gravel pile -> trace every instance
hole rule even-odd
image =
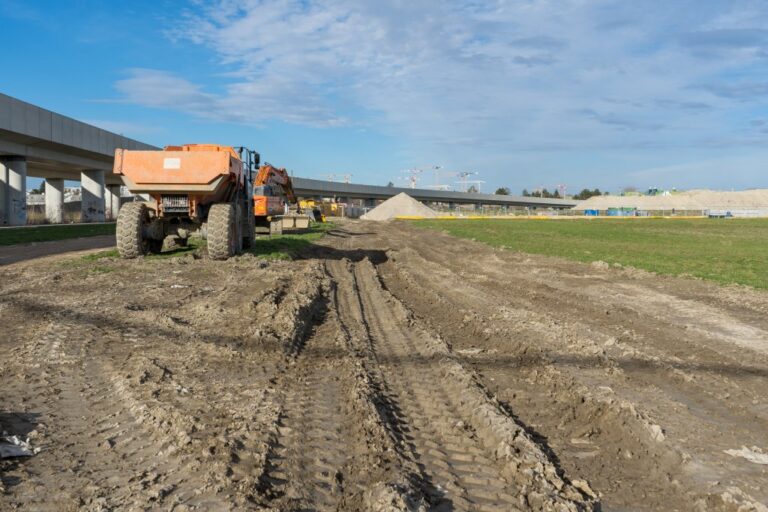
[[[383,221],[392,219],[398,217],[419,217],[432,218],[438,216],[438,213],[403,192],[387,200],[361,217],[364,220]]]
[[[573,210],[605,210],[609,208],[632,207],[642,210],[669,210],[673,209],[682,210],[747,210],[752,209],[759,210],[768,209],[768,189],[754,189],[750,190],[729,192],[706,190],[694,190],[663,196],[596,196],[582,202],[576,206]]]

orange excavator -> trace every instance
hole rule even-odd
[[[259,169],[253,184],[253,210],[255,221],[256,233],[270,233],[270,222],[274,217],[287,214],[289,204],[294,204],[298,206],[297,199],[292,186],[292,181],[285,168],[277,168],[266,162]]]

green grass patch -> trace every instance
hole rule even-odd
[[[119,254],[117,249],[111,249],[109,250],[105,250],[92,253],[82,256],[80,260],[88,262],[93,262],[98,260],[102,258],[119,258]]]
[[[335,227],[334,223],[327,222],[325,223],[312,223],[309,229],[301,233],[265,236],[257,238],[250,252],[262,258],[274,260],[287,260],[294,259],[301,251],[306,249],[314,242],[323,237],[327,232]]]
[[[768,290],[768,219],[652,219],[532,220],[427,220],[409,221],[420,227],[443,231],[452,235],[522,252],[555,256],[583,262],[602,261],[634,267],[666,275],[690,275],[724,284],[737,283]]]
[[[103,235],[115,235],[115,224],[72,224],[70,225],[49,225],[12,228],[6,228],[0,229],[0,246],[12,245],[36,242],[52,241]]]
[[[178,257],[206,248],[206,241],[196,237],[191,237],[186,246],[180,246],[165,250],[158,254],[150,254],[145,256],[144,259],[149,260],[160,260]],[[79,260],[87,262],[94,262],[104,258],[120,258],[117,248],[113,249],[99,251],[82,256]]]

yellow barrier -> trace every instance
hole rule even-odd
[[[706,219],[706,216],[557,216],[531,215],[529,216],[441,216],[429,218],[421,216],[398,216],[394,219],[403,220],[502,220],[631,220],[654,219]]]

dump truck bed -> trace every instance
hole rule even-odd
[[[244,179],[241,160],[228,147],[209,145],[201,145],[192,150],[174,147],[160,151],[136,151],[117,149],[115,154],[114,173],[122,176],[131,193],[163,193],[208,195],[215,196],[224,191],[227,183]]]

